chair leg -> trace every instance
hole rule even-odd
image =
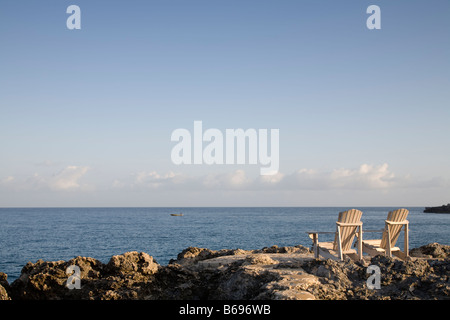
[[[391,244],[391,237],[389,225],[386,226],[387,230],[387,247],[385,253],[386,253],[388,257],[392,257]]]
[[[313,246],[314,256],[317,260],[319,257],[318,240],[318,236],[315,232],[313,235]]]
[[[341,237],[340,226],[337,226],[338,240],[338,256],[341,261],[343,260],[342,246]]]
[[[409,258],[409,237],[408,222],[404,227],[404,252],[407,258],[408,256]]]
[[[358,234],[358,240],[357,238],[358,244],[358,256],[359,260],[362,260],[363,258],[362,240],[362,229],[363,228],[359,227]]]

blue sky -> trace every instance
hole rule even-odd
[[[6,1],[0,3],[0,206],[146,206],[261,205],[350,206],[373,205],[425,206],[450,202],[449,150],[450,90],[450,1],[270,1],[266,0],[226,1]],[[204,128],[280,129],[280,168],[278,176],[263,179],[258,175],[259,165],[174,165],[169,157],[174,144],[170,139],[172,131],[178,128],[192,129],[194,120],[202,120]],[[368,30],[366,9],[371,3],[381,7],[381,30]],[[66,8],[73,3],[81,8],[81,30],[68,30]]]

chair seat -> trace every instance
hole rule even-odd
[[[337,252],[337,251],[333,249],[334,245],[334,242],[319,242],[318,244],[319,248],[322,248],[330,251]],[[348,249],[350,250],[345,250],[341,253],[346,254],[351,254],[356,253],[358,252],[354,249]]]
[[[369,246],[370,248],[375,250],[379,252],[385,252],[386,250],[382,248],[381,247],[381,239],[376,239],[372,240],[362,240],[363,246]],[[400,251],[400,248],[398,247],[393,247],[392,246],[391,251]]]

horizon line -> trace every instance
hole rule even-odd
[[[339,205],[317,206],[308,206],[303,206],[4,206],[6,207],[0,206],[0,209],[27,209],[31,208],[42,209],[53,209],[88,208],[332,208],[353,207],[372,208],[395,207],[424,208],[427,206],[412,206],[384,205],[371,205],[351,206]]]

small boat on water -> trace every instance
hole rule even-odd
[[[183,214],[181,213],[177,214],[173,213],[175,214],[169,214],[172,216],[183,216]]]

